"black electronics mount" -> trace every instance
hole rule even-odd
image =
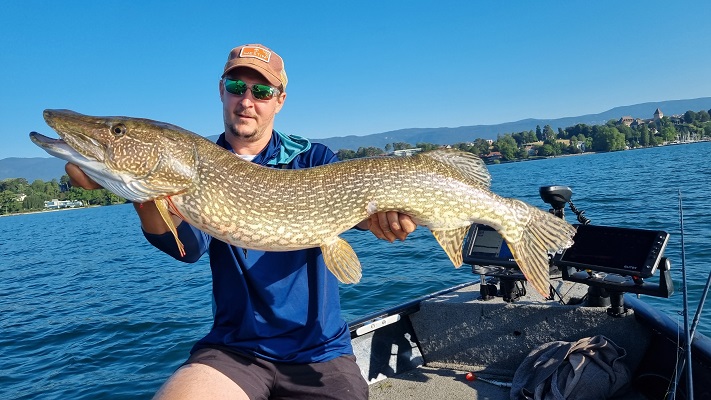
[[[553,207],[548,212],[564,219],[564,210],[567,203],[579,222],[573,245],[569,248],[551,257],[550,264],[551,277],[588,285],[587,306],[609,306],[608,313],[614,316],[621,316],[627,313],[624,303],[623,293],[643,294],[658,297],[670,297],[673,291],[669,259],[662,257],[669,238],[668,232],[651,230],[591,225],[584,211],[578,210],[571,201],[572,191],[568,186],[543,186],[539,191],[542,199]],[[472,266],[472,272],[481,276],[481,300],[488,300],[498,295],[508,302],[513,302],[526,294],[524,283],[526,279],[518,267],[506,242],[493,228],[475,223],[470,230],[464,244],[464,262]],[[645,279],[652,277],[658,270],[660,274],[659,283],[646,283]],[[551,300],[555,293],[551,286]],[[498,282],[501,288],[495,287]]]

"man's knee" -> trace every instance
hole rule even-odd
[[[249,399],[245,392],[232,380],[215,369],[209,366],[201,364],[194,363],[184,365],[177,370],[163,385],[155,395],[153,399],[162,400],[214,399]]]

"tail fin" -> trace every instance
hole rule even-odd
[[[500,233],[506,240],[518,265],[528,280],[533,285],[535,289],[545,297],[549,296],[549,260],[548,253],[562,250],[573,245],[572,237],[576,234],[575,228],[564,220],[514,199],[519,206],[524,206],[529,209],[530,217],[525,225],[520,229],[514,229],[513,232],[502,229]]]

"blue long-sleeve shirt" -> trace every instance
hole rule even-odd
[[[179,236],[186,249],[186,256],[181,258],[171,232],[162,235],[144,234],[154,246],[179,260],[189,262],[197,261],[205,252],[209,253],[212,274],[215,311],[213,326],[208,334],[194,345],[192,352],[205,347],[223,347],[238,352],[278,362],[295,363],[321,362],[352,353],[349,329],[341,315],[338,282],[325,266],[320,248],[283,252],[268,252],[244,249],[229,245],[202,232],[183,221],[177,228]],[[305,139],[274,131],[270,143],[253,161],[261,165],[294,169],[311,167],[338,161],[336,155],[324,145],[309,142]],[[222,133],[217,143],[228,150],[232,150]]]

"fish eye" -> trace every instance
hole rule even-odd
[[[122,124],[118,124],[111,127],[111,131],[114,135],[119,136],[121,136],[126,133],[127,128]]]

